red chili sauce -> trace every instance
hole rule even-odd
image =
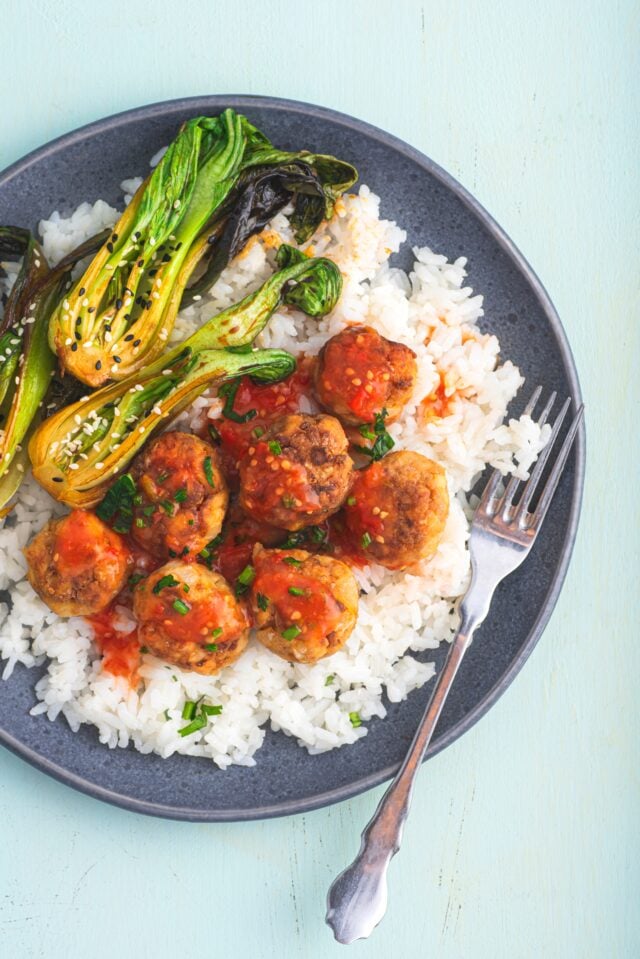
[[[342,610],[328,586],[313,577],[307,576],[295,566],[287,564],[283,557],[279,562],[271,556],[266,557],[262,554],[264,558],[258,565],[256,576],[253,586],[254,594],[262,594],[275,609],[281,624],[296,624],[305,637],[312,641],[320,641],[338,627],[342,617]],[[291,588],[302,593],[302,595],[291,595]]]
[[[95,643],[103,657],[102,665],[104,670],[127,680],[131,686],[135,686],[138,678],[137,672],[140,662],[140,646],[137,627],[128,633],[116,629],[114,624],[117,620],[117,612],[112,604],[105,610],[99,613],[85,617],[93,629]]]

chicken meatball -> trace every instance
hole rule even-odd
[[[66,516],[50,521],[24,550],[28,565],[27,575],[30,583],[43,601],[60,616],[92,615],[105,609],[124,587],[133,562],[130,552],[123,538],[112,530],[93,513],[77,509]]]
[[[449,509],[449,497],[445,471],[439,464],[416,452],[403,450],[392,453],[358,474],[345,508],[346,525],[355,542],[372,561],[393,569],[401,569],[433,556],[442,537]]]
[[[140,642],[158,657],[178,667],[206,674],[215,674],[238,659],[248,643],[248,621],[246,613],[221,575],[197,564],[173,560],[156,570],[136,587],[134,594],[134,615],[138,621]]]
[[[376,414],[386,409],[388,423],[397,419],[412,393],[417,373],[415,353],[408,347],[387,339],[369,326],[358,326],[344,330],[327,341],[320,352],[315,371],[315,392],[322,406],[348,424],[359,425],[372,422]]]
[[[332,417],[324,415],[288,414],[275,421],[270,430],[251,447],[240,463],[240,505],[253,518],[280,528],[293,531],[322,522],[339,509],[347,495],[352,477],[353,464],[348,454],[348,442],[341,424]]]
[[[328,556],[311,554],[303,550],[268,550],[256,545],[253,558],[255,575],[251,588],[252,611],[259,641],[278,656],[292,662],[313,663],[335,652],[344,645],[355,625],[358,605],[358,587],[352,571],[345,563]]]
[[[226,483],[219,468],[217,453],[213,446],[194,435],[177,431],[165,433],[150,443],[135,460],[131,471],[137,487],[131,533],[137,544],[158,558],[181,557],[192,560],[220,532],[228,502],[228,493]]]

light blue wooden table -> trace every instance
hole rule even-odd
[[[46,140],[95,118],[146,102],[199,93],[264,93],[311,101],[346,111],[389,130],[424,150],[474,192],[530,258],[559,309],[575,352],[588,407],[589,457],[586,499],[576,552],[557,611],[529,663],[499,704],[465,737],[423,769],[402,851],[392,866],[389,915],[371,940],[351,947],[355,956],[457,959],[629,959],[640,955],[640,863],[638,564],[638,287],[640,242],[638,8],[628,2],[369,2],[201,2],[185,0],[94,3],[75,0],[1,0],[2,92],[0,168]],[[325,891],[351,853],[382,790],[307,816],[250,825],[188,825],[145,819],[90,800],[54,782],[4,751],[0,755],[0,955],[5,959],[161,959],[178,956],[329,959],[342,953],[323,924]]]

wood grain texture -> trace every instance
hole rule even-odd
[[[352,946],[354,956],[456,959],[630,959],[640,954],[640,860],[638,754],[638,497],[638,251],[640,247],[638,9],[631,1],[462,3],[302,2],[79,2],[75,0],[1,0],[3,38],[1,167],[50,138],[102,115],[154,100],[200,93],[265,93],[326,104],[384,127],[424,150],[472,190],[522,248],[550,290],[573,344],[587,402],[589,458],[585,506],[576,552],[560,602],[540,645],[514,685],[481,723],[423,770],[401,853],[392,863],[390,913],[370,941]],[[332,878],[352,854],[381,791],[309,815],[268,823],[198,826],[143,819],[78,796],[3,751],[0,757],[0,954],[7,957],[164,959],[174,955],[322,959],[342,954],[323,924],[325,893]]]

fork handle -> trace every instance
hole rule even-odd
[[[336,878],[329,890],[326,921],[331,927],[338,942],[348,944],[357,939],[368,937],[383,917],[387,907],[387,869],[392,858],[400,848],[404,824],[408,815],[415,779],[451,686],[478,622],[467,621],[462,623],[452,643],[442,671],[438,678],[427,707],[401,768],[382,798],[371,820],[362,833],[360,850],[352,863]]]

